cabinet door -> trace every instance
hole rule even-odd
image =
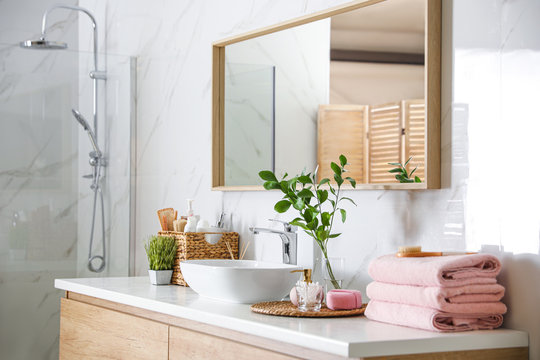
[[[168,359],[168,325],[107,309],[67,299],[61,299],[60,346],[60,359],[86,359],[90,358],[97,359],[105,358],[110,359]]]
[[[187,360],[194,359],[218,359],[251,360],[255,359],[290,360],[298,358],[238,342],[186,329],[170,326],[169,345],[169,359],[183,359]]]

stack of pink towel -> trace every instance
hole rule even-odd
[[[370,299],[365,314],[368,319],[394,324],[441,332],[496,328],[501,326],[503,319],[502,314],[506,313],[506,306],[500,301],[504,295],[504,287],[498,284],[496,278],[501,269],[500,261],[494,256],[486,254],[428,257],[415,257],[399,258],[394,255],[383,256],[371,262],[368,273],[375,281],[368,285],[367,294]]]

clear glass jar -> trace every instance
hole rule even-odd
[[[323,287],[317,282],[315,283],[308,283],[303,281],[299,281],[296,285],[296,289],[298,304],[298,309],[301,311],[320,311],[322,302],[324,295]]]

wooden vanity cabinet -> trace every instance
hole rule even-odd
[[[61,299],[60,353],[60,359],[108,358],[125,359],[168,359],[168,342],[169,326],[165,324],[96,306],[68,299]]]
[[[71,292],[66,292],[66,298],[61,299],[60,334],[60,359],[181,359],[227,359],[240,360],[257,359],[272,360],[301,359],[346,359],[342,357],[302,347],[197,322]],[[469,359],[473,360],[486,359],[495,360],[528,359],[528,347],[447,352],[396,356],[370,357],[371,360],[386,360]]]
[[[260,343],[262,339],[253,342],[248,335],[242,335],[222,329],[141,309],[69,292],[61,301],[60,332],[60,360],[83,359],[226,359],[242,360],[253,359],[286,360],[300,358],[253,345]],[[270,341],[264,345],[270,349],[275,345]],[[230,340],[234,338],[243,340],[249,343]],[[308,358],[311,351],[305,348]]]

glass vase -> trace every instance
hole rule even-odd
[[[345,271],[345,259],[341,257],[330,257],[326,258],[322,258],[321,264],[321,268],[322,278],[324,281],[325,289],[325,293],[333,289],[340,289],[342,288]]]

